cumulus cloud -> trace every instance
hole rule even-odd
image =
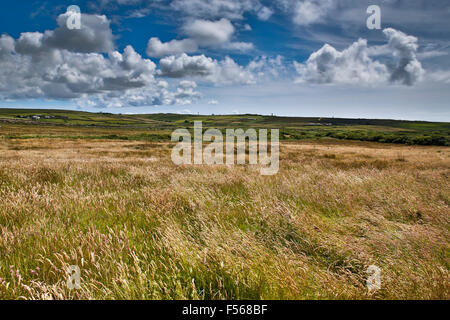
[[[106,16],[81,14],[81,29],[69,30],[65,24],[70,14],[66,13],[61,15],[57,19],[58,27],[54,30],[48,30],[43,33],[35,32],[30,32],[22,33],[16,44],[16,52],[23,54],[27,54],[46,53],[53,49],[65,49],[71,51],[84,53],[99,52],[108,52],[114,50],[113,35],[110,27],[110,23]]]
[[[248,70],[254,74],[257,75],[258,79],[263,79],[268,80],[280,78],[281,76],[288,77],[288,71],[285,65],[284,61],[284,57],[280,55],[275,56],[277,57],[273,57],[261,56],[256,58],[251,61],[247,67]]]
[[[329,0],[309,0],[305,1],[298,1],[294,9],[294,16],[293,20],[295,24],[302,25],[309,25],[314,23],[321,22],[323,18],[327,15],[331,8],[333,8],[333,1]]]
[[[235,29],[232,23],[227,18],[223,18],[217,21],[201,20],[195,20],[187,23],[183,28],[184,31],[198,46],[207,47],[219,48],[227,50],[246,52],[254,49],[253,43],[243,42],[233,42],[231,39],[235,33]]]
[[[383,31],[388,40],[388,44],[383,46],[375,47],[368,47],[366,39],[360,39],[351,45],[343,51],[339,51],[330,45],[326,44],[319,50],[313,53],[305,63],[300,63],[294,62],[295,69],[300,76],[296,82],[301,82],[339,84],[355,84],[374,85],[384,83],[400,83],[406,85],[411,85],[420,80],[424,72],[420,62],[418,60],[416,54],[418,47],[417,38],[405,34],[399,31],[390,28]],[[375,55],[382,55],[391,59],[387,62],[382,62],[374,59]]]
[[[208,46],[220,44],[224,43],[229,41],[235,30],[234,26],[231,23],[228,19],[223,18],[217,21],[199,20],[195,20],[186,24],[183,28],[185,33],[192,39],[196,41],[199,45],[204,46]]]
[[[371,84],[385,81],[387,74],[387,67],[380,63],[371,59],[368,54],[367,45],[367,40],[360,39],[342,52],[327,44],[326,44],[319,50],[313,53],[305,63],[301,64],[294,62],[295,67],[300,76],[297,82],[328,83],[335,83],[356,84],[360,83],[367,84]]]
[[[416,37],[410,36],[400,31],[390,28],[383,30],[383,32],[388,39],[387,47],[392,50],[393,54],[397,59],[396,63],[388,65],[391,73],[390,80],[396,82],[396,81],[401,82],[407,85],[412,85],[422,77],[424,73],[424,71],[420,62],[417,58],[418,40]]]
[[[263,56],[257,57],[244,66],[239,65],[233,59],[228,56],[221,60],[213,59],[204,55],[190,56],[186,54],[167,57],[160,60],[160,70],[157,71],[159,75],[171,78],[177,78],[192,77],[204,82],[209,82],[218,85],[229,85],[240,84],[247,85],[254,84],[258,82],[269,81],[287,75],[287,70],[284,64],[284,60],[282,56],[272,57]]]
[[[7,55],[14,51],[15,43],[14,39],[11,37],[5,34],[4,34],[0,36],[0,56]]]
[[[155,105],[188,105],[197,101],[202,95],[194,89],[197,87],[194,81],[188,84],[181,81],[175,91],[169,91],[169,84],[165,81],[159,81],[155,86],[143,88],[137,88],[124,91],[112,91],[105,94],[90,95],[76,100],[79,107],[85,107],[112,108],[127,107],[150,106]]]
[[[217,21],[212,21],[199,19],[190,21],[183,26],[183,31],[189,38],[181,40],[174,40],[164,43],[162,43],[159,39],[154,37],[149,40],[147,47],[147,56],[158,58],[174,55],[178,55],[184,53],[192,53],[198,51],[199,47],[211,47],[234,51],[246,52],[254,49],[253,43],[241,42],[232,42],[231,39],[235,31],[234,25],[227,19],[223,18]]]
[[[254,75],[249,69],[239,65],[232,59],[230,57],[226,57],[225,59],[219,62],[218,67],[212,77],[210,77],[211,81],[215,83],[228,84],[245,84],[247,85],[257,83]]]
[[[215,68],[216,68],[217,62],[211,58],[207,57],[204,55],[193,56],[189,56],[184,53],[178,56],[171,56],[161,59],[159,65],[160,67],[159,74],[165,76],[175,78],[180,78],[188,76],[210,76]]]
[[[192,104],[193,102],[201,97],[200,93],[195,91],[196,87],[197,89],[197,84],[193,81],[184,80],[179,82],[179,85],[176,92],[174,94],[175,103],[178,104],[183,105]]]
[[[109,22],[104,16],[88,15],[82,14],[82,30],[67,30],[64,20],[68,17],[64,14],[58,17],[59,27],[55,30],[41,32],[25,32],[16,40],[7,35],[1,35],[0,41],[0,99],[30,99],[39,98],[62,99],[75,99],[80,105],[108,107],[168,104],[188,104],[200,97],[193,83],[181,83],[174,92],[170,92],[167,83],[156,79],[156,66],[151,60],[142,58],[130,45],[121,52],[115,51],[112,33],[109,26]]]
[[[152,61],[144,59],[138,54],[134,50],[131,46],[127,46],[122,54],[116,51],[111,52],[107,58],[98,53],[80,53],[54,49],[43,59],[39,52],[30,51],[26,54],[13,53],[0,59],[0,66],[5,72],[0,73],[0,95],[4,97],[15,98],[78,98],[84,95],[112,91],[123,91],[128,89],[148,86],[153,84],[156,66]]]
[[[255,76],[249,69],[238,65],[234,60],[228,57],[220,61],[211,58],[204,55],[190,56],[184,54],[177,56],[172,56],[164,58],[160,60],[160,69],[159,74],[163,76],[175,78],[188,77],[197,77],[204,81],[208,81],[217,84],[251,84],[255,83]]]
[[[198,46],[196,42],[191,39],[177,40],[172,40],[168,42],[162,43],[159,38],[154,37],[149,39],[146,52],[148,56],[158,58],[171,55],[185,53],[190,53],[198,51]]]
[[[325,17],[329,15],[336,6],[336,1],[330,0],[276,0],[275,3],[278,8],[283,12],[288,15],[292,16],[292,20],[296,25],[306,26],[317,23],[323,22]],[[345,3],[341,5],[346,5]],[[354,5],[352,2],[352,6]]]

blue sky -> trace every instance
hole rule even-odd
[[[325,116],[363,118],[385,118],[438,121],[450,121],[450,3],[445,0],[370,0],[152,0],[89,0],[85,1],[17,1],[0,4],[0,107],[59,108],[120,113],[142,113],[167,112],[212,114],[250,113],[298,116]],[[378,5],[381,9],[381,29],[369,30],[366,25],[368,5]],[[69,29],[67,22],[73,17],[67,8],[76,4],[81,10],[80,29]]]

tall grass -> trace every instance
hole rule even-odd
[[[170,160],[170,144],[133,141],[49,139],[19,139],[0,145],[0,299],[449,299],[450,148],[444,147],[410,147],[347,142],[283,143],[279,173],[275,176],[260,177],[258,168],[251,166],[174,166]],[[382,269],[382,290],[369,293],[366,287],[366,270],[369,265],[376,265]],[[81,267],[81,289],[71,291],[66,287],[67,269],[71,264]]]

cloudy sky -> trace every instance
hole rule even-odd
[[[0,107],[20,107],[61,108],[119,113],[173,112],[211,114],[254,113],[263,114],[365,118],[385,118],[442,121],[450,121],[450,0],[152,0],[16,1],[0,3]],[[366,11],[371,4],[381,7],[381,29],[368,30],[366,21],[370,15]],[[66,10],[71,4],[81,8],[81,29],[73,29],[73,15]]]

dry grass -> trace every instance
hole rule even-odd
[[[123,141],[41,139],[5,140],[0,143],[0,299],[345,299],[449,299],[450,147],[413,147],[343,142],[310,142],[283,144],[279,172],[276,176],[260,177],[258,168],[249,166],[192,166],[176,167],[170,160],[170,145]],[[378,265],[382,271],[382,290],[369,294],[365,284],[367,265]],[[66,288],[66,267],[78,264],[82,273],[82,289],[70,291]]]

